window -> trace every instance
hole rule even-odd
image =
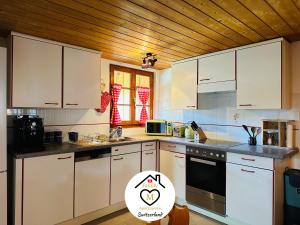
[[[141,126],[140,117],[143,105],[140,99],[138,91],[139,87],[149,88],[150,92],[149,98],[146,104],[146,109],[149,120],[153,118],[153,100],[154,72],[148,72],[120,66],[110,65],[111,88],[114,84],[118,84],[122,86],[119,98],[118,97],[117,108],[120,115],[121,121],[120,125],[125,126]]]

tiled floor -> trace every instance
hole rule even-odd
[[[146,224],[134,218],[127,210],[124,210],[117,213],[110,215],[98,220],[96,220],[86,224],[84,225],[142,225]],[[221,223],[216,222],[198,214],[192,213],[190,213],[190,225],[221,225]],[[166,219],[162,221],[162,225],[167,225],[167,221]]]

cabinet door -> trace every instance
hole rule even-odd
[[[24,173],[23,177],[24,181],[23,188],[23,225],[53,225],[73,218],[73,199],[74,165],[74,156],[73,152],[68,154],[64,154],[30,158],[24,159]]]
[[[64,90],[63,88],[64,96],[64,108],[82,108],[91,109],[100,107],[100,54],[72,48],[64,47]]]
[[[108,157],[106,158],[102,158],[91,160],[84,161],[75,163],[75,200],[74,209],[75,217],[77,217],[102,208],[109,206],[110,179],[110,158]]]
[[[174,186],[176,194],[176,197],[182,200],[185,200],[186,190],[186,159],[184,154],[177,153],[173,152],[165,151],[161,149],[160,152],[160,172],[164,174],[170,179]]]
[[[156,171],[156,150],[149,150],[147,151],[143,151],[142,154],[142,171],[146,171],[148,170],[152,171]]]
[[[12,69],[13,73],[12,76],[12,107],[50,108],[61,108],[62,92],[62,46],[35,40],[14,36],[13,39],[13,58]]]
[[[111,195],[110,204],[114,204],[125,200],[125,190],[128,183],[131,178],[135,175],[140,172],[141,154],[140,152],[136,152],[138,153],[134,153],[128,154],[115,156],[111,157]]]
[[[177,109],[197,109],[197,60],[193,60],[187,62],[179,63],[172,66],[172,83],[169,85],[172,85],[172,94],[171,98],[172,100],[172,108]]]
[[[239,221],[245,223],[253,225],[272,225],[273,193],[273,171],[261,169],[228,163],[227,162],[226,200],[227,215],[231,218]]]
[[[276,43],[267,44],[260,46],[252,47],[240,50],[237,51],[237,107],[241,109],[281,109],[281,42],[274,42]]]
[[[235,51],[231,52],[200,58],[198,61],[198,78],[199,84],[202,83],[207,83],[224,81],[235,80]]]

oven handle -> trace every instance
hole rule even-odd
[[[214,166],[216,166],[216,162],[205,160],[192,157],[191,156],[190,161],[191,161],[195,162],[209,165]]]

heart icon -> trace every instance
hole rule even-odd
[[[150,190],[152,191],[145,189],[144,189],[140,192],[140,196],[143,201],[149,206],[151,206],[159,200],[160,196],[160,192],[156,189]]]

